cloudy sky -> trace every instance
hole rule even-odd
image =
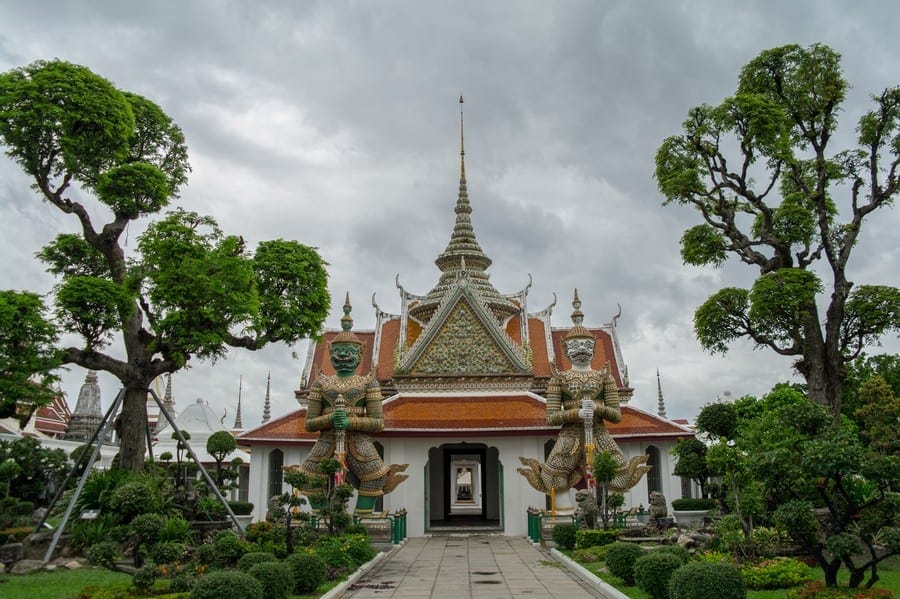
[[[56,57],[87,66],[122,88],[155,100],[185,130],[193,171],[177,205],[214,216],[226,232],[243,235],[250,242],[283,237],[318,247],[329,264],[331,296],[350,291],[357,327],[374,327],[372,293],[384,311],[400,312],[395,275],[411,293],[426,293],[438,279],[434,259],[450,239],[458,178],[458,94],[464,94],[467,172],[476,236],[492,260],[491,280],[502,293],[517,292],[533,277],[529,307],[540,310],[558,296],[553,325],[569,325],[571,290],[578,286],[588,325],[606,323],[622,305],[619,333],[638,407],[656,411],[658,368],[670,417],[693,418],[701,406],[724,394],[762,394],[777,381],[793,380],[790,360],[740,343],[724,357],[705,354],[692,334],[693,310],[723,285],[748,286],[753,272],[733,262],[718,270],[682,266],[678,250],[679,235],[698,220],[688,208],[664,207],[653,178],[653,156],[664,137],[677,133],[690,107],[717,102],[735,91],[739,68],[763,50],[788,43],[826,43],[841,53],[851,85],[837,142],[849,140],[871,94],[900,81],[899,3],[734,1],[388,2],[58,1],[6,2],[0,12],[0,71]],[[292,348],[279,344],[254,353],[236,350],[214,365],[198,364],[172,378],[178,407],[202,397],[231,424],[242,375],[244,426],[260,423],[267,372],[271,371],[274,416],[293,410],[306,347],[303,342]],[[76,231],[74,220],[42,203],[12,160],[0,159],[0,287],[48,292],[54,283],[32,256],[59,231]],[[851,281],[898,285],[900,212],[895,207],[870,218],[851,264]],[[62,386],[73,406],[86,372],[73,366]],[[105,402],[119,389],[115,378],[100,378]],[[337,327],[341,302],[337,302],[326,325]],[[144,223],[128,231],[130,249]],[[895,338],[878,351],[899,351]]]

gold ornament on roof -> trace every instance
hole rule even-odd
[[[565,339],[567,340],[579,338],[589,338],[594,339],[594,335],[589,330],[583,326],[584,313],[580,310],[582,303],[578,295],[577,288],[574,289],[574,298],[572,304],[574,309],[571,316],[574,327],[566,334]]]
[[[350,343],[359,345],[363,345],[362,341],[351,331],[353,324],[353,320],[350,314],[352,307],[349,301],[349,292],[347,292],[343,309],[344,314],[341,319],[341,332],[336,335],[331,344],[346,343]]]

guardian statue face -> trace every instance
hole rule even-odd
[[[332,343],[330,350],[330,355],[331,363],[338,375],[346,376],[354,373],[359,365],[361,360],[361,346],[355,343]]]
[[[575,338],[566,340],[566,352],[569,359],[573,366],[581,368],[589,368],[594,355],[595,344],[594,339],[585,337],[583,338]]]

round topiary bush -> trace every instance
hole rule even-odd
[[[681,561],[683,565],[688,563],[691,558],[691,553],[685,548],[678,545],[663,545],[652,550],[652,552],[666,552],[677,556]]]
[[[154,513],[146,513],[135,516],[131,523],[131,528],[133,532],[138,538],[138,542],[143,545],[148,547],[157,543],[160,539],[161,532],[167,519],[162,514]]]
[[[290,567],[293,573],[295,585],[294,589],[297,594],[301,594],[315,591],[316,588],[326,581],[327,573],[327,564],[321,557],[315,554],[307,553],[295,553],[287,558],[286,562]]]
[[[558,548],[566,550],[571,550],[575,548],[576,542],[576,534],[578,529],[577,525],[565,523],[567,524],[558,524],[552,529],[551,538]]]
[[[736,565],[720,562],[716,563],[692,562],[676,570],[670,579],[669,592],[670,599],[746,599],[745,581]]]
[[[610,545],[606,555],[606,563],[608,568],[611,573],[621,579],[626,585],[634,585],[634,565],[638,558],[644,555],[644,551],[636,543],[622,542],[617,542]]]
[[[240,557],[246,552],[246,548],[245,544],[237,534],[231,531],[220,531],[217,535],[213,542],[215,549],[216,562],[227,565],[230,564],[235,564]]]
[[[147,564],[136,570],[133,575],[132,582],[133,584],[138,590],[146,592],[154,585],[159,576],[159,572],[157,566],[154,564]]]
[[[190,593],[190,599],[220,599],[224,597],[231,599],[264,599],[263,585],[255,578],[249,574],[233,570],[223,570],[210,573],[197,581]]]
[[[294,576],[290,565],[282,562],[274,561],[268,561],[266,562],[258,563],[250,568],[248,573],[255,578],[262,584],[264,595],[266,599],[285,599],[293,593],[295,586]]]
[[[185,544],[176,542],[161,542],[154,546],[150,551],[150,555],[156,564],[169,564],[182,561],[188,548]]]
[[[684,565],[679,557],[672,552],[662,551],[653,551],[638,558],[634,565],[634,580],[638,587],[644,591],[653,599],[669,599],[668,587],[670,579],[675,570]]]
[[[242,571],[249,571],[254,566],[261,563],[273,561],[277,561],[278,558],[273,554],[268,552],[249,552],[240,557],[237,563],[238,569]]]

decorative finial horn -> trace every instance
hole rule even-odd
[[[463,106],[464,100],[461,93],[459,97],[460,109],[460,159],[461,157],[460,166],[460,179],[464,181],[465,179],[465,165],[464,158],[465,154],[464,147],[464,129]]]

